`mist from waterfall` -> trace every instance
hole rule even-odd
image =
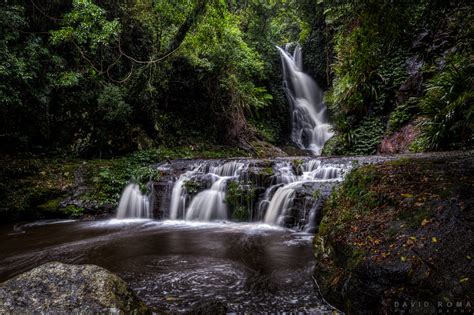
[[[303,72],[302,50],[300,46],[296,46],[292,55],[289,51],[290,46],[288,43],[285,48],[277,47],[280,52],[282,61],[284,82],[285,91],[291,106],[292,113],[291,117],[292,127],[291,140],[301,149],[308,150],[314,155],[320,155],[325,142],[334,135],[327,118],[326,107],[323,101],[323,95],[322,91],[313,79],[308,75]]]

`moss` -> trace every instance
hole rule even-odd
[[[250,213],[248,208],[244,206],[237,206],[232,213],[232,218],[237,221],[245,221],[249,220]]]
[[[405,209],[399,213],[399,214],[398,218],[404,222],[409,227],[413,229],[419,228],[424,220],[429,220],[432,216],[432,209],[431,209],[427,206],[422,205],[424,206],[420,207],[412,207]]]
[[[47,211],[55,211],[59,209],[60,205],[61,199],[52,199],[38,206],[39,209]]]
[[[183,184],[183,185],[188,193],[192,195],[192,194],[196,194],[201,188],[201,184],[198,182],[194,180],[186,180]]]
[[[473,233],[468,218],[472,215],[462,211],[472,206],[471,192],[474,188],[472,158],[469,154],[461,154],[456,157],[450,155],[427,159],[408,159],[357,168],[347,175],[345,182],[330,195],[323,208],[324,216],[315,240],[315,251],[317,262],[315,276],[329,302],[344,308],[349,312],[375,305],[377,310],[388,301],[407,299],[415,300],[426,299],[435,301],[443,294],[454,300],[453,296],[468,300],[473,289],[467,287],[455,293],[452,279],[462,279],[466,274],[465,256],[472,246],[464,240]]]
[[[301,159],[296,159],[292,160],[292,166],[293,172],[297,175],[302,175],[303,171],[303,167],[304,161]]]
[[[413,161],[406,157],[402,157],[393,161],[387,162],[387,164],[394,166],[403,166],[408,164]]]
[[[256,190],[254,186],[250,184],[236,181],[230,181],[227,186],[227,191],[225,201],[230,208],[233,218],[240,221],[248,220],[250,216],[250,210],[253,204],[254,200],[256,196]]]
[[[273,176],[274,174],[273,168],[271,167],[265,167],[267,168],[263,168],[259,171],[259,175],[266,176]]]
[[[84,213],[84,208],[76,206],[77,205],[67,205],[62,211],[68,215],[74,217],[81,217]]]
[[[337,134],[336,134],[327,141],[326,142],[323,147],[321,155],[324,156],[338,155],[339,154],[338,149],[339,149],[343,146],[341,145],[340,144],[340,140]]]
[[[319,199],[321,196],[321,191],[318,189],[317,189],[313,191],[312,196],[314,199]]]
[[[334,190],[326,201],[324,209],[325,217],[321,225],[320,230],[322,234],[326,233],[330,228],[343,229],[346,223],[351,221],[362,212],[369,212],[379,204],[379,200],[374,192],[370,190],[371,186],[375,179],[375,166],[365,166],[367,167],[357,168],[353,170],[347,175],[346,179],[342,185]]]
[[[360,266],[364,261],[367,256],[367,251],[363,250],[363,249],[352,246],[340,246],[341,253],[337,257],[343,260],[342,264],[344,265],[344,269],[348,272],[350,272],[354,270]]]

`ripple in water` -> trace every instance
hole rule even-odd
[[[222,259],[203,257],[187,257],[179,255],[155,258],[149,261],[146,266],[146,271],[140,274],[138,282],[135,273],[127,273],[123,275],[124,278],[129,279],[132,286],[139,296],[151,304],[159,308],[175,311],[186,311],[192,309],[195,304],[202,302],[203,299],[226,301],[230,293],[238,295],[243,293],[245,273],[244,269],[236,263]]]
[[[204,314],[214,314],[218,311],[211,307],[221,307],[218,312],[256,313],[279,313],[283,312],[320,313],[330,311],[317,295],[312,279],[314,267],[310,234],[293,232],[287,229],[259,224],[213,223],[188,223],[169,221],[160,222],[147,220],[114,220],[99,222],[72,222],[61,224],[35,225],[22,234],[10,235],[12,229],[0,229],[0,235],[5,241],[0,244],[0,281],[49,261],[59,261],[67,263],[99,265],[121,276],[145,303],[157,311],[170,313],[200,310]]]

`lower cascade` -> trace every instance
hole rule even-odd
[[[239,174],[244,166],[243,163],[234,161],[215,166],[211,165],[200,165],[190,172],[186,173],[180,177],[174,186],[172,193],[172,198],[170,219],[181,219],[207,221],[219,219],[223,220],[228,218],[228,210],[225,202],[227,182],[233,179],[238,179]],[[185,208],[189,190],[197,189],[201,185],[211,186],[198,193],[192,200],[189,207]],[[183,191],[183,184],[185,189]]]
[[[162,191],[157,199],[162,201],[155,206],[160,208],[155,213],[157,218],[164,219],[198,221],[209,221],[222,220],[256,222],[287,227],[308,232],[315,230],[317,215],[322,201],[331,191],[332,187],[343,179],[345,173],[350,166],[345,160],[334,164],[317,159],[309,158],[305,160],[278,159],[273,161],[267,160],[240,160],[222,161],[216,160],[187,162],[184,167],[179,168],[180,175],[176,176],[176,169],[171,165],[159,166],[162,173],[168,176],[168,188]],[[150,203],[150,197],[142,194],[137,184],[129,184],[124,190],[117,213],[117,218],[151,218],[154,205]]]
[[[152,216],[150,208],[150,202],[149,197],[145,195],[141,192],[138,184],[131,183],[126,186],[121,196],[118,208],[116,217],[119,219],[130,218],[151,218]]]

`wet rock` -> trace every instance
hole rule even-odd
[[[141,314],[148,313],[148,308],[143,302],[139,300],[122,279],[103,268],[93,265],[72,265],[55,262],[49,262],[6,281],[0,285],[0,313],[57,313],[126,313]]]
[[[423,74],[421,69],[424,64],[424,60],[419,56],[416,55],[411,57],[406,60],[406,69],[409,75],[405,82],[402,84],[396,94],[396,100],[398,104],[402,104],[407,101],[411,97],[417,97],[421,95],[423,90]]]

